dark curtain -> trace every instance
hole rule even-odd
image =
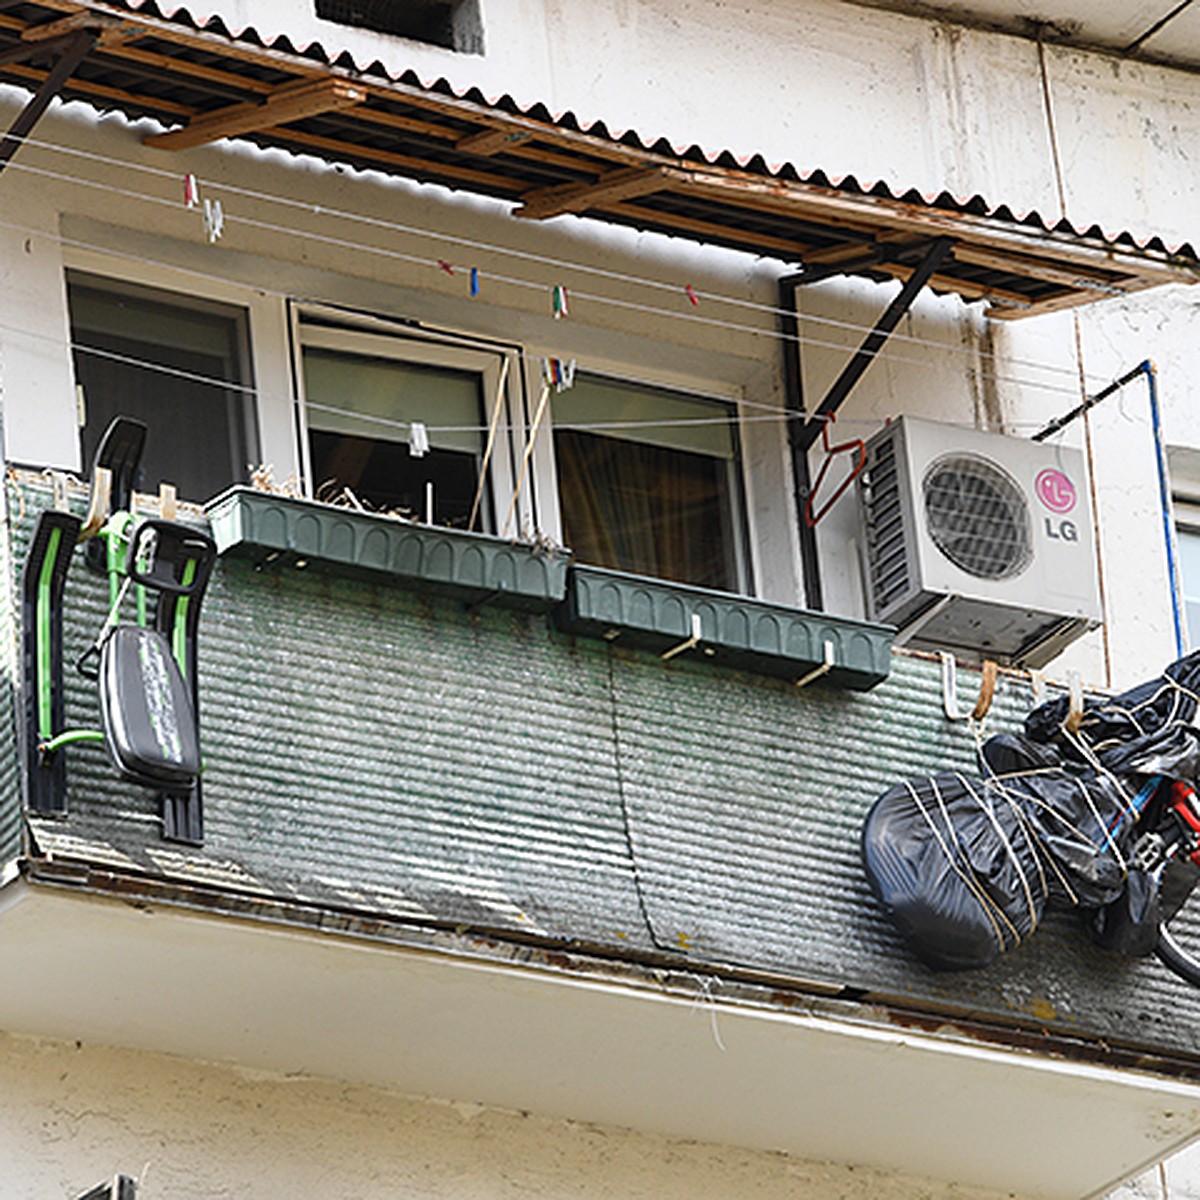
[[[555,444],[565,541],[582,563],[723,590],[737,591],[738,581],[727,462],[721,458],[572,430],[557,430]]]

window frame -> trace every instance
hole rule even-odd
[[[83,430],[88,426],[86,403],[80,400],[81,386],[75,366],[76,340],[74,333],[76,322],[70,299],[72,288],[112,297],[116,301],[125,298],[140,304],[160,302],[177,313],[219,318],[230,321],[233,338],[231,344],[232,358],[242,379],[225,381],[226,394],[237,394],[238,417],[229,416],[223,423],[233,474],[228,487],[247,482],[261,449],[250,312],[244,304],[195,294],[134,279],[98,272],[64,264],[63,279],[72,378],[76,388],[76,433],[83,471],[88,470],[90,464],[82,459]],[[212,497],[183,495],[183,499],[199,503]],[[170,344],[148,337],[144,340],[159,345]],[[96,430],[96,441],[104,430]],[[174,484],[176,480],[161,481]]]
[[[112,285],[172,293],[182,300],[241,308],[245,314],[245,363],[249,382],[242,385],[246,404],[244,415],[247,452],[251,463],[271,464],[278,479],[299,471],[295,462],[290,381],[286,352],[285,304],[281,297],[251,287],[205,275],[199,287],[197,271],[160,264],[147,264],[113,252],[64,246],[61,263],[62,308],[68,361],[73,359],[67,291],[68,275],[84,275]],[[74,453],[79,454],[79,425],[75,417]],[[81,470],[86,471],[90,465],[81,461]],[[78,411],[72,398],[72,409]]]
[[[1200,540],[1200,495],[1176,492],[1172,497],[1172,527],[1178,572],[1180,614],[1183,631],[1188,650],[1200,649],[1200,630],[1196,631],[1198,636],[1193,638],[1188,617],[1188,588],[1184,575],[1183,556],[1180,550],[1181,535],[1194,537]],[[1200,600],[1200,579],[1197,583],[1198,596]]]
[[[291,308],[293,388],[296,399],[296,438],[302,492],[306,498],[314,498],[303,353],[308,347],[364,357],[477,373],[480,377],[484,451],[493,421],[498,424],[495,444],[485,472],[484,502],[490,501],[492,513],[482,513],[476,528],[497,533],[516,484],[511,436],[514,393],[520,386],[520,350],[516,347],[433,328],[414,322],[393,320],[322,306],[292,302]]]
[[[448,37],[429,36],[413,28],[388,28],[385,23],[371,17],[361,16],[357,19],[349,19],[328,10],[332,4],[336,8],[335,0],[314,0],[313,13],[317,20],[342,28],[361,30],[382,36],[400,38],[420,45],[462,54],[480,55],[484,53],[483,23],[479,0],[427,0],[426,7],[445,10]]]

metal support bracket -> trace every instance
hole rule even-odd
[[[863,261],[821,265],[809,272],[786,277],[779,282],[780,306],[779,325],[782,344],[789,447],[792,466],[794,496],[797,514],[803,513],[813,491],[807,455],[825,422],[824,417],[837,411],[921,291],[952,251],[953,240],[939,237],[928,244],[924,257],[830,389],[813,416],[805,413],[799,354],[800,339],[795,297],[800,287],[857,266],[869,265],[882,256],[878,247],[869,248]],[[815,531],[801,520],[799,538],[806,607],[819,612],[824,607]]]
[[[800,439],[803,450],[808,451],[819,436],[826,417],[837,412],[882,348],[904,315],[908,312],[921,290],[950,254],[954,244],[951,238],[942,237],[931,240],[922,259],[827,392],[825,397],[802,429]]]
[[[34,42],[14,48],[0,56],[0,65],[23,61],[46,54],[48,50],[61,49],[59,57],[46,77],[0,141],[0,173],[5,168],[51,103],[60,93],[73,73],[95,44],[100,35],[100,30],[85,28],[59,39],[42,42]]]
[[[965,720],[982,721],[990,709],[998,676],[998,665],[993,661],[985,659],[982,668],[979,694],[973,708],[969,714],[960,710],[957,691],[957,661],[952,653],[940,652],[943,705],[944,714],[948,720],[956,722]]]
[[[661,661],[668,661],[673,658],[696,647],[701,639],[701,618],[699,613],[692,613],[690,618],[691,636],[685,640],[665,651],[660,656]]]
[[[795,688],[803,688],[829,673],[836,664],[836,647],[832,640],[826,639],[823,644],[823,659],[822,663],[795,681]]]

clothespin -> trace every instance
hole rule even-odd
[[[572,359],[566,362],[557,358],[543,358],[543,379],[546,384],[553,387],[558,394],[573,386],[576,367],[576,361]]]
[[[686,284],[684,290],[690,302],[693,306],[698,306],[700,302],[698,297],[694,289],[691,284]]]
[[[438,259],[437,264],[440,269],[446,273],[452,276],[455,274],[454,266],[446,260]]]
[[[569,303],[567,289],[562,285],[555,285],[552,291],[552,309],[554,318],[559,319],[569,315]]]
[[[222,206],[220,200],[212,201],[206,198],[203,202],[204,226],[210,244],[215,242],[222,236],[224,219]]]
[[[477,267],[470,267],[470,296],[473,298],[479,296],[479,273]]]
[[[411,457],[419,458],[428,453],[430,447],[426,425],[422,422],[412,421],[409,428],[409,448]]]
[[[194,174],[190,173],[184,175],[184,203],[189,210],[197,207],[200,202],[200,192],[198,180]]]

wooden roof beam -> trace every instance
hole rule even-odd
[[[523,218],[539,220],[567,213],[576,213],[657,192],[670,185],[670,172],[662,168],[633,167],[609,172],[592,183],[575,183],[539,189],[526,193],[513,215]]]
[[[193,117],[184,128],[146,137],[143,143],[154,148],[178,151],[224,138],[277,127],[323,113],[357,106],[367,99],[367,90],[340,78],[328,77],[301,80],[275,90],[260,103],[241,103]]]
[[[98,34],[97,45],[103,47],[120,43],[148,32],[135,21],[122,19],[109,15],[78,11],[58,19],[23,29],[21,37],[28,42],[41,42],[57,38],[81,29],[93,31]]]
[[[1056,267],[1046,260],[1008,253],[1002,253],[975,246],[957,245],[953,257],[961,263],[1014,272],[1023,271],[1040,280],[1076,290],[1086,290],[1109,295],[1120,295],[1127,290],[1115,275],[1106,278],[1099,274],[1066,266]]]
[[[1082,269],[1119,272],[1157,282],[1183,281],[1200,276],[1194,267],[1169,260],[1171,256],[1143,251],[1132,253],[1115,246],[1100,247],[1061,235],[1031,233],[1018,227],[1008,229],[993,217],[982,217],[863,194],[846,193],[788,180],[753,177],[721,168],[679,170],[681,188],[712,199],[723,198],[751,207],[851,229],[861,229],[865,236],[952,236],[958,244],[992,248],[1004,254],[1021,255],[1029,264],[1048,261],[1060,270],[1078,262]]]
[[[455,143],[455,149],[480,156],[490,156],[529,141],[531,137],[530,133],[504,128],[488,128],[462,136]]]

